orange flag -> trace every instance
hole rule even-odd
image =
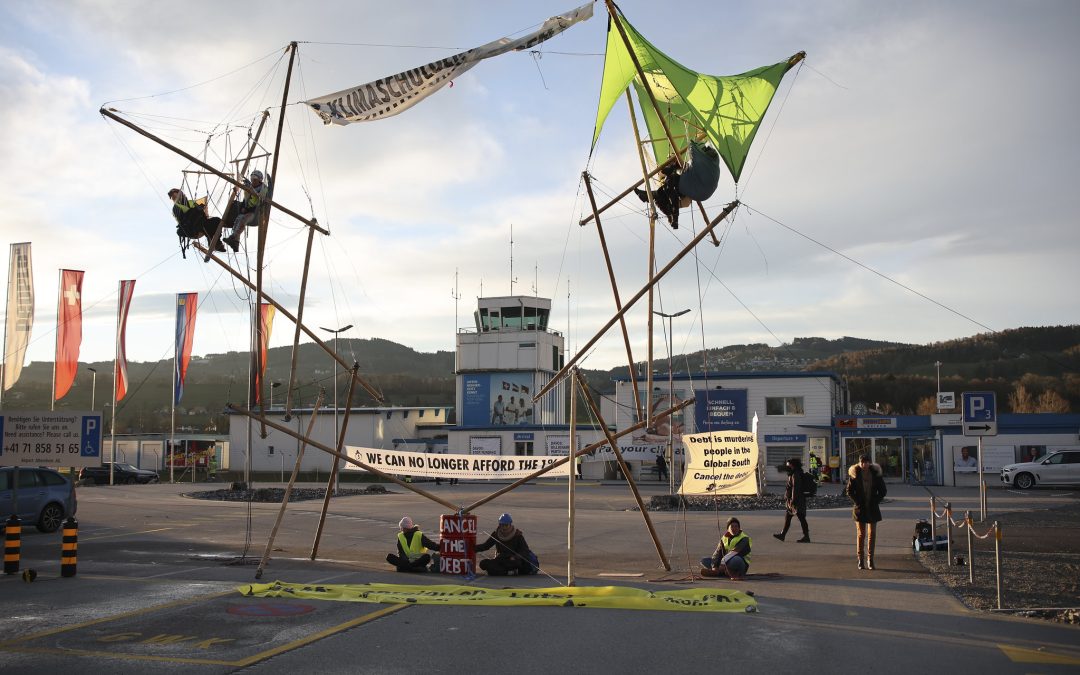
[[[54,401],[58,401],[66,395],[70,389],[78,369],[78,361],[82,336],[81,289],[84,271],[61,270],[61,278],[58,303],[56,353],[54,372]]]
[[[260,405],[266,367],[268,346],[271,334],[273,322],[277,309],[269,303],[260,303],[261,341],[258,351],[252,381],[253,390],[251,399],[254,405]]]

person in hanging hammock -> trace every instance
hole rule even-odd
[[[239,250],[240,237],[244,230],[255,221],[258,209],[265,202],[269,195],[269,186],[265,181],[262,171],[256,170],[250,174],[250,178],[243,181],[245,196],[243,200],[230,205],[230,215],[236,212],[232,233],[223,240],[235,252]]]
[[[717,188],[720,174],[719,165],[719,155],[715,149],[705,143],[691,142],[685,169],[680,174],[677,163],[673,162],[661,168],[660,186],[652,192],[656,206],[667,218],[673,229],[678,229],[679,209],[690,205],[691,201],[704,201],[710,198]],[[645,190],[635,188],[634,193],[644,202],[648,202],[648,195]]]
[[[182,239],[196,239],[203,236],[207,238],[208,247],[212,237],[218,226],[220,219],[216,217],[208,217],[205,204],[195,200],[189,200],[181,189],[173,188],[168,191],[168,197],[173,202],[172,213],[177,223],[177,234]],[[225,247],[219,241],[214,250],[225,251]],[[187,244],[182,244],[185,249]]]

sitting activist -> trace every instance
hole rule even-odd
[[[217,229],[220,219],[216,217],[211,218],[207,216],[206,205],[195,200],[189,200],[181,190],[177,188],[168,190],[168,196],[173,203],[172,213],[177,223],[177,233],[182,242],[182,248],[186,250],[187,244],[182,241],[186,239],[196,239],[203,236],[207,238],[208,245],[214,233]],[[227,250],[219,241],[214,249],[220,252]]]
[[[439,549],[439,544],[428,539],[414,523],[409,516],[404,516],[399,522],[399,532],[397,536],[397,554],[387,554],[386,561],[395,566],[398,572],[426,572],[430,563],[432,571],[438,571],[438,553],[428,554],[429,549]]]
[[[496,546],[496,555],[494,559],[484,559],[479,562],[479,566],[490,575],[494,576],[535,574],[539,569],[537,557],[530,549],[521,531],[515,527],[509,513],[504,513],[499,517],[497,529],[484,543],[477,544],[475,550],[481,552]]]
[[[700,572],[703,576],[712,577],[726,576],[733,580],[738,580],[744,578],[750,565],[751,539],[749,535],[742,531],[739,519],[732,517],[727,520],[727,530],[720,540],[712,556],[702,559]]]

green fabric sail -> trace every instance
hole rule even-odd
[[[785,73],[803,57],[801,53],[785,61],[734,76],[712,76],[691,71],[664,54],[650,43],[620,15],[619,20],[625,31],[680,152],[694,139],[703,133],[718,151],[734,180],[738,181],[759,125]],[[596,145],[603,124],[612,107],[629,85],[633,84],[646,121],[656,162],[661,163],[671,155],[671,148],[661,122],[638,75],[631,56],[615,23],[609,17],[605,67],[592,146]]]

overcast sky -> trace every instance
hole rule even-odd
[[[248,349],[247,295],[219,267],[179,253],[166,191],[180,184],[189,163],[97,113],[102,104],[219,167],[237,155],[262,109],[276,121],[263,137],[272,148],[289,40],[300,41],[278,173],[276,200],[330,228],[331,237],[317,236],[305,317],[309,326],[355,326],[345,336],[386,338],[425,351],[454,349],[453,327],[471,327],[476,296],[521,293],[553,297],[552,328],[569,332],[570,352],[587,342],[615,310],[594,227],[576,225],[587,208],[579,175],[588,167],[604,201],[640,174],[625,106],[615,106],[591,160],[588,155],[601,77],[605,11],[539,47],[539,54],[511,53],[481,64],[412,110],[386,121],[329,128],[298,102],[405,70],[495,39],[528,31],[583,0],[416,2],[143,2],[14,0],[0,4],[0,145],[4,243],[33,241],[37,312],[28,361],[53,359],[58,268],[85,269],[83,361],[112,358],[117,282],[137,279],[127,332],[130,360],[172,358],[174,293],[196,291],[202,300],[194,342],[195,354]],[[691,69],[718,75],[739,73],[807,51],[806,64],[787,75],[760,132],[738,188],[726,175],[707,206],[713,215],[737,194],[745,203],[717,249],[705,242],[661,283],[657,309],[692,312],[674,321],[675,352],[759,341],[775,346],[801,336],[845,336],[924,343],[1017,327],[1076,323],[1080,282],[1080,134],[1077,130],[1080,5],[1072,0],[925,2],[788,1],[659,3],[627,0],[620,5],[631,22],[662,50]],[[648,229],[641,204],[632,198],[605,215],[604,226],[624,300],[646,281]],[[305,234],[297,221],[275,214],[268,244],[267,288],[287,306],[296,309]],[[679,231],[657,227],[657,266],[663,266],[702,224],[685,210]],[[625,363],[622,341],[614,330],[583,363],[592,369]],[[629,315],[636,357],[645,358],[644,303]],[[271,345],[291,344],[292,325],[279,318]],[[189,194],[223,190],[190,175]],[[658,325],[658,356],[667,350]]]

